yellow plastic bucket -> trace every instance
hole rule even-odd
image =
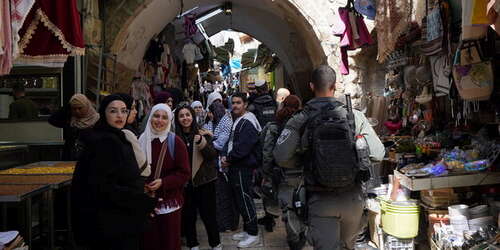
[[[404,239],[413,238],[418,235],[419,219],[419,214],[418,210],[411,212],[403,212],[391,210],[382,210],[381,221],[383,231],[389,234],[398,238]]]

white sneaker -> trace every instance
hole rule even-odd
[[[249,235],[248,236],[245,240],[239,242],[238,244],[238,248],[247,248],[258,245],[260,241],[259,236],[255,236]]]
[[[194,247],[190,248],[192,250],[199,250],[199,246]]]
[[[242,241],[246,239],[249,235],[248,236],[247,232],[243,231],[244,232],[237,233],[232,236],[232,240],[235,241]]]
[[[223,249],[222,244],[219,244],[219,245],[211,249],[214,250],[222,250]]]

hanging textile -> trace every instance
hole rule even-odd
[[[143,81],[140,73],[138,73],[132,82],[131,87],[131,96],[136,100],[139,105],[140,109],[138,109],[138,117],[142,118],[143,117],[147,114],[148,114],[152,106],[151,103],[152,103],[152,99],[149,85],[145,82]]]
[[[364,46],[373,44],[373,41],[364,21],[363,16],[355,11],[353,7],[345,7],[343,8],[339,8],[339,19],[335,27],[334,34],[340,37],[340,45],[341,55],[340,70],[341,74],[345,75],[349,74],[348,57],[347,50],[354,50],[360,48]]]
[[[384,63],[388,56],[395,48],[395,46],[400,35],[406,31],[410,22],[412,5],[410,0],[380,0],[377,5],[377,13],[375,19],[377,29],[378,51],[378,62]]]
[[[187,38],[191,38],[192,37],[197,33],[198,29],[195,23],[196,19],[196,17],[192,15],[189,15],[184,17],[184,25],[185,35]]]
[[[462,40],[473,40],[480,39],[486,37],[488,25],[486,24],[478,24],[483,22],[486,17],[487,12],[486,5],[483,5],[484,0],[462,0]]]
[[[84,55],[85,50],[79,15],[76,4],[76,0],[57,1],[49,0],[37,0],[26,18],[24,23],[19,32],[21,39],[19,45],[19,51],[20,55],[15,62],[24,64],[45,66],[52,67],[62,67],[69,55]]]
[[[20,40],[19,32],[28,14],[32,8],[36,0],[10,0],[11,6],[12,34],[13,52],[12,50],[13,59],[16,59],[18,57],[19,53],[18,43]]]
[[[0,34],[1,34],[0,39],[1,50],[0,57],[0,75],[4,75],[9,73],[12,66],[12,40],[11,25],[10,10],[9,1],[2,1],[0,4],[0,29],[1,27]]]
[[[82,15],[84,16],[83,20],[84,34],[84,40],[87,45],[92,45],[97,46],[101,44],[102,28],[102,22],[99,18],[99,0],[86,0],[84,2],[85,8],[84,6]]]

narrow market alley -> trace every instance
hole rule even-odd
[[[0,0],[0,250],[276,250],[280,249],[363,250],[500,250],[500,0]]]

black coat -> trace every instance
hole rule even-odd
[[[62,158],[61,160],[66,161],[73,161],[77,160],[79,154],[81,149],[81,145],[79,140],[79,136],[82,130],[71,126],[70,124],[71,120],[71,111],[69,106],[65,106],[55,113],[50,116],[48,120],[49,124],[55,127],[62,128],[63,132],[64,144]]]
[[[85,146],[75,170],[71,190],[72,219],[76,242],[80,245],[88,245],[108,239],[113,239],[130,236],[138,237],[145,228],[148,216],[156,204],[156,200],[144,194],[144,182],[141,177],[131,144],[126,139],[122,131],[109,127],[104,128],[96,128],[82,132],[81,139]]]

